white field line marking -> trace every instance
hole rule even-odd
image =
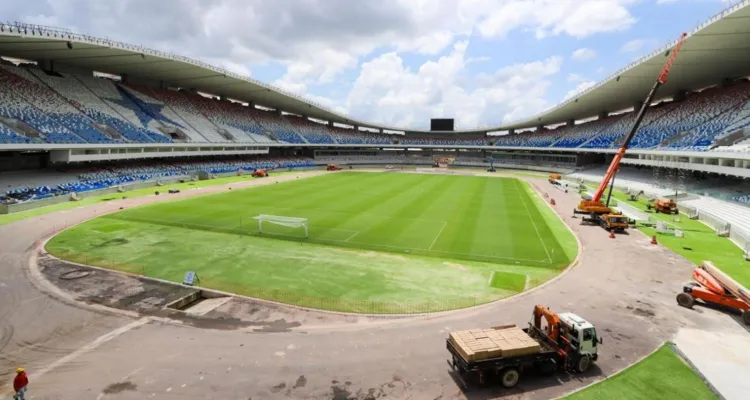
[[[478,253],[464,253],[409,247],[385,245],[360,242],[345,242],[342,240],[318,238],[314,238],[313,243],[320,242],[359,244],[359,245],[377,248],[385,248],[399,250],[405,250],[426,251],[451,255],[457,255],[470,256],[503,260],[537,262],[551,262],[546,259],[539,260],[537,259],[531,259],[507,257],[495,256]],[[193,227],[213,229],[223,233],[227,231],[239,234],[256,234],[261,233],[257,230],[242,230],[209,225],[205,225],[190,223],[180,223],[179,226],[185,228]],[[178,225],[171,221],[152,219],[143,219],[127,218],[128,221],[143,223],[173,226]],[[295,238],[300,237],[275,233],[265,233],[266,236],[277,236]]]
[[[523,191],[522,195],[519,197],[526,210],[528,216],[542,245],[548,258],[549,262],[553,262],[551,256],[540,234],[536,224],[532,217],[524,199],[523,196],[528,194],[521,187],[521,191]],[[515,182],[520,185],[518,180]]]
[[[345,238],[344,242],[347,242],[356,236],[361,232],[357,231],[354,233],[346,239]]]
[[[432,250],[438,239],[442,233],[447,224],[447,222],[443,222],[443,224],[441,228],[435,237],[430,246],[428,249],[428,250]]]
[[[290,210],[294,211],[303,212],[307,211],[333,214],[355,216],[370,216],[383,219],[395,219],[406,220],[419,221],[436,222],[443,223],[446,221],[429,219],[419,218],[397,217],[377,214],[369,213],[342,212],[316,208],[299,208],[277,207],[268,207],[265,209],[278,210]]]
[[[491,286],[493,278],[494,278],[495,272],[496,271],[493,271],[490,276],[489,280],[488,281],[488,285],[490,285]]]
[[[144,317],[107,333],[99,337],[67,355],[57,360],[41,369],[29,376],[29,379],[37,380],[47,373],[56,368],[72,361],[85,353],[95,349],[101,345],[116,338],[133,329],[149,323],[152,319],[149,317]]]
[[[530,283],[530,277],[527,273],[526,277],[524,289],[524,291],[528,290]]]

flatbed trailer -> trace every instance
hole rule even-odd
[[[451,356],[451,360],[447,360],[448,364],[456,374],[462,386],[466,389],[470,387],[469,383],[477,383],[483,386],[488,379],[499,378],[502,385],[507,388],[511,388],[517,385],[524,373],[531,371],[543,375],[550,375],[561,369],[567,369],[572,366],[579,365],[578,360],[565,360],[559,351],[546,341],[546,337],[534,328],[530,327],[522,330],[539,342],[541,349],[538,353],[512,357],[498,357],[480,360],[466,360],[448,339],[445,344]],[[591,359],[596,362],[596,353]],[[586,363],[586,368],[590,365]],[[571,368],[575,370],[576,366]]]

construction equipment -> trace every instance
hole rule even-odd
[[[648,210],[654,209],[657,213],[674,214],[676,215],[679,214],[679,210],[677,207],[677,203],[672,199],[657,199],[651,204],[647,205]]]
[[[700,267],[694,269],[693,274],[694,281],[684,285],[683,292],[679,293],[676,298],[678,304],[687,308],[692,308],[696,299],[700,300],[706,303],[718,305],[729,308],[733,310],[741,312],[742,319],[745,324],[750,325],[750,291],[749,291],[730,277],[718,269],[710,262],[704,261]]]
[[[562,176],[560,174],[556,173],[550,173],[548,179],[549,183],[556,185],[557,185],[561,184],[559,182],[562,178]]]
[[[582,222],[594,225],[599,225],[606,230],[610,232],[613,230],[619,233],[625,232],[629,226],[636,223],[620,212],[614,212],[614,211],[608,214],[592,214],[582,217]]]
[[[613,211],[609,206],[612,191],[616,174],[619,169],[620,163],[629,145],[636,133],[645,115],[659,88],[666,83],[671,67],[677,56],[687,35],[683,33],[673,49],[668,53],[668,58],[663,67],[655,83],[640,108],[637,114],[634,122],[629,132],[625,137],[620,148],[616,152],[608,169],[594,194],[589,198],[585,196],[574,211],[575,214],[588,214],[590,220],[594,220],[604,227],[606,222],[598,221],[606,215],[622,215]],[[609,185],[609,189],[606,202],[602,202],[602,196]]]
[[[268,176],[268,172],[264,169],[254,169],[252,173],[252,177],[266,177]]]
[[[587,371],[592,363],[598,359],[598,345],[603,343],[594,326],[582,318],[572,313],[556,314],[544,306],[538,305],[533,309],[532,320],[527,328],[521,329],[514,325],[499,326],[493,328],[451,332],[445,344],[453,359],[447,362],[457,374],[460,381],[464,387],[468,387],[468,381],[477,381],[481,386],[487,379],[498,378],[504,387],[509,388],[516,386],[525,371],[534,370],[543,374],[550,374],[560,369],[579,373]]]
[[[327,171],[338,171],[342,169],[339,164],[328,164],[327,167]]]
[[[642,190],[635,194],[630,194],[629,196],[629,200],[632,201],[636,201],[639,199],[640,195],[643,195],[644,193],[644,191]]]

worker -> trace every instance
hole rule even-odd
[[[14,397],[15,400],[25,400],[25,393],[27,390],[28,382],[28,378],[25,371],[22,367],[16,369],[17,376],[14,378],[13,385],[14,389],[16,393]]]

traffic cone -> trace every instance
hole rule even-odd
[[[609,238],[614,239],[615,239],[616,235],[615,237],[615,231],[616,230],[612,229],[611,228]]]
[[[550,202],[551,205],[554,206],[556,205],[556,203],[554,199],[551,199]]]
[[[658,244],[656,238],[655,234],[654,236],[653,234],[650,242],[653,246],[654,245]]]

